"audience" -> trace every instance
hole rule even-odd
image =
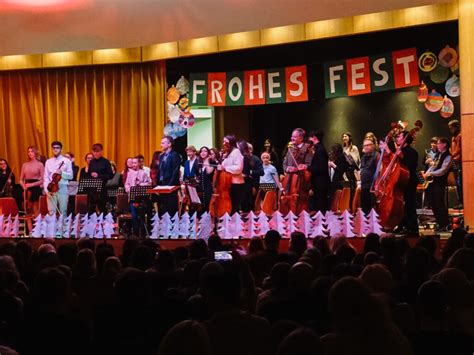
[[[27,241],[8,242],[0,244],[0,354],[98,354],[195,355],[254,355],[431,354],[472,354],[474,349],[474,235],[457,228],[441,250],[439,241],[431,237],[420,237],[412,247],[407,239],[369,233],[359,254],[344,235],[315,238],[309,246],[304,234],[294,231],[288,243],[273,229],[263,237],[252,237],[245,252],[214,235],[207,241],[199,239],[173,250],[160,249],[155,240],[126,239],[119,254],[110,243],[99,243],[88,238],[62,243],[46,239],[35,251]],[[214,251],[230,250],[232,261],[214,261]]]

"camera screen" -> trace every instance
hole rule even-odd
[[[231,261],[232,259],[232,255],[230,251],[216,251],[214,254],[215,260],[218,261]]]

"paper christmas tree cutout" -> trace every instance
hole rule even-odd
[[[257,215],[255,224],[258,231],[258,235],[260,235],[261,236],[266,234],[270,229],[268,218],[264,212],[262,211],[260,211]]]
[[[310,233],[309,238],[314,238],[320,236],[326,236],[327,232],[327,230],[325,227],[326,222],[325,217],[319,210],[313,217],[313,221],[311,235]]]
[[[68,215],[70,216],[67,216],[63,224],[62,233],[63,238],[69,238],[71,235],[72,224],[73,222],[72,214]]]
[[[178,235],[182,237],[183,238],[188,238],[190,233],[190,217],[188,212],[184,212],[179,220],[178,227]]]
[[[87,233],[89,224],[89,217],[87,213],[81,218],[80,225],[80,237],[87,237]]]
[[[96,213],[92,213],[89,217],[86,229],[86,233],[87,237],[92,238],[94,238],[96,230],[97,224],[97,215]]]
[[[211,215],[207,212],[206,212],[201,215],[201,216],[199,220],[199,228],[197,234],[197,238],[203,239],[207,240],[212,234],[213,236],[213,224]]]
[[[353,231],[354,224],[353,219],[352,221],[353,217],[348,211],[349,210],[344,210],[344,211],[341,215],[340,220],[341,218],[341,224],[342,234],[346,236],[346,238],[352,238],[356,236]]]
[[[244,222],[240,214],[241,213],[236,212],[231,216],[232,224],[232,231],[233,239],[238,239],[243,235],[244,231]]]
[[[217,232],[219,236],[223,239],[232,239],[233,237],[233,227],[232,222],[233,222],[231,217],[227,212],[219,218]]]
[[[80,218],[81,220],[80,214],[76,214],[72,223],[70,234],[70,237],[75,236],[73,237],[79,238],[80,236]]]
[[[108,213],[104,218],[102,226],[103,226],[103,235],[106,237],[104,238],[110,239],[115,233],[115,225],[113,217],[111,213]]]
[[[45,230],[45,237],[47,237],[54,238],[56,234],[56,216],[53,214],[47,214],[45,217],[44,221],[46,225]]]
[[[382,227],[380,223],[379,215],[376,213],[375,209],[371,209],[367,216],[367,226],[366,233],[363,234],[374,233],[381,235],[384,232]]]
[[[30,231],[30,236],[34,238],[40,238],[42,234],[41,233],[41,227],[43,218],[41,214],[38,214],[38,215],[34,220],[33,228],[31,232]]]
[[[11,223],[10,236],[13,237],[17,237],[19,233],[19,215],[17,214]]]
[[[169,238],[171,234],[172,222],[171,218],[168,212],[165,212],[167,213],[163,214],[160,220],[159,234],[161,238],[165,239]]]
[[[292,235],[290,234],[298,230],[297,226],[297,222],[298,216],[293,213],[294,212],[290,210],[290,211],[285,217],[286,225],[286,229],[288,236]]]
[[[9,237],[10,235],[12,224],[11,226],[12,222],[11,219],[11,215],[8,216],[8,217],[4,219],[3,227],[1,232],[1,236],[4,237]]]
[[[313,221],[310,215],[307,211],[303,210],[299,215],[297,220],[296,223],[296,227],[298,231],[302,232],[305,236],[309,237],[311,235],[313,227]]]
[[[189,232],[187,237],[190,239],[196,239],[198,234],[199,226],[197,215],[196,211],[194,214],[190,216],[189,221]],[[212,229],[212,222],[211,224],[211,231]],[[207,213],[208,215],[207,211],[205,214]]]
[[[279,211],[275,211],[272,216],[269,222],[269,225],[270,229],[278,231],[282,237],[288,237],[287,235],[286,226],[286,222],[283,216]]]
[[[360,237],[364,236],[367,229],[368,228],[367,221],[366,217],[361,208],[358,208],[355,214],[354,221],[354,228],[353,230],[356,235]]]
[[[4,215],[2,214],[0,214],[0,235],[1,237],[3,233],[4,219]]]
[[[246,238],[251,238],[260,235],[258,226],[256,222],[256,218],[257,218],[253,211],[250,211],[245,218],[245,220],[243,223],[243,230],[241,235]]]
[[[170,239],[178,239],[180,235],[179,232],[179,216],[177,212],[176,212],[174,216],[172,218],[172,225],[170,233]]]
[[[56,229],[55,236],[58,237],[62,237],[63,235],[63,225],[64,221],[63,216],[61,213],[57,218],[56,223]]]
[[[338,234],[342,233],[342,226],[340,220],[338,216],[334,214],[326,214],[326,219],[327,229],[328,231],[330,236],[334,236]]]
[[[152,223],[152,228],[150,238],[153,239],[158,239],[159,235],[160,227],[160,219],[158,213],[155,213],[151,219]]]

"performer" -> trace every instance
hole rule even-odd
[[[62,148],[62,143],[58,141],[53,141],[51,145],[53,152],[53,157],[47,160],[45,165],[43,181],[43,187],[47,197],[48,210],[50,214],[56,214],[57,211],[65,217],[67,213],[68,197],[68,184],[69,180],[72,180],[73,174],[72,168],[70,160],[66,158],[61,154]],[[61,178],[58,183],[59,188],[57,192],[52,192],[48,191],[48,185],[52,180],[54,174],[58,174]]]
[[[403,219],[395,229],[395,232],[400,233],[413,233],[417,234],[419,232],[417,215],[416,210],[416,191],[418,183],[417,173],[418,159],[418,153],[411,145],[413,138],[408,131],[402,131],[395,137],[395,146],[399,148],[406,137],[405,144],[401,147],[401,163],[409,172],[409,180],[404,192],[404,202],[405,202]],[[381,141],[380,145],[381,149],[385,147],[385,143]],[[394,152],[388,152],[389,157]]]
[[[279,174],[284,172],[282,171],[281,170],[281,166],[279,157],[273,145],[272,141],[268,138],[267,138],[264,142],[262,153],[266,152],[270,154],[270,162],[277,170]]]
[[[375,204],[375,197],[371,190],[377,165],[379,158],[379,154],[376,150],[376,146],[372,139],[366,138],[363,142],[363,153],[361,161],[360,179],[361,191],[360,200],[361,198],[361,206],[364,213],[368,214]]]
[[[437,160],[439,159],[439,152],[437,148],[438,137],[432,137],[430,141],[430,149],[425,150],[425,156],[424,160],[425,172],[429,170],[429,168],[437,164]],[[431,183],[426,187],[425,194],[425,199],[427,207],[431,209],[432,203],[432,192],[433,188]],[[423,209],[426,206],[422,206]]]
[[[272,163],[271,165],[271,155],[267,152],[263,152],[261,155],[261,159],[263,167],[264,174],[261,176],[259,181],[261,185],[262,183],[269,184],[274,184],[277,186],[279,185],[280,181],[279,182],[278,172],[276,168]]]
[[[331,183],[330,196],[329,202],[333,200],[332,199],[336,190],[342,190],[343,188],[344,174],[347,174],[349,170],[349,165],[344,154],[343,149],[341,144],[335,143],[331,148],[329,156],[329,167]]]
[[[32,211],[35,216],[39,214],[39,199],[42,194],[42,188],[44,172],[44,165],[37,160],[38,149],[34,146],[29,146],[27,152],[29,160],[28,162],[23,163],[20,176],[20,184],[25,192],[26,201],[26,213],[30,214]]]
[[[221,160],[221,156],[220,151],[216,148],[210,148],[210,160],[217,162],[220,162]]]
[[[240,140],[238,144],[240,152],[241,152],[244,158],[243,174],[244,178],[244,191],[242,199],[242,212],[249,212],[254,209],[256,195],[258,188],[260,176],[263,176],[264,172],[261,160],[257,156],[253,155],[253,146],[249,143],[244,140]]]
[[[231,214],[239,211],[242,199],[244,188],[244,179],[242,174],[244,162],[244,159],[240,151],[237,147],[236,139],[235,135],[226,135],[223,140],[223,151],[224,149],[223,161],[218,165],[217,169],[232,173],[232,184],[230,190],[232,209]]]
[[[306,133],[302,128],[297,128],[293,130],[291,137],[291,145],[285,155],[283,162],[283,169],[285,173],[295,173],[301,170],[306,170],[311,163],[312,157],[313,157],[308,145],[305,144],[304,139]]]
[[[92,178],[90,170],[90,163],[93,159],[93,154],[91,153],[87,153],[84,159],[86,163],[86,166],[80,169],[79,180]]]
[[[312,158],[311,163],[308,167],[308,169],[311,173],[311,187],[313,191],[313,199],[312,210],[326,212],[328,208],[328,200],[330,184],[328,154],[322,142],[324,135],[323,131],[318,130],[310,132],[309,138],[313,145],[314,154]]]
[[[199,171],[197,155],[196,156],[197,151],[195,147],[193,146],[189,146],[185,148],[186,155],[187,153],[188,160],[186,160],[184,164],[183,181],[186,182],[190,182],[191,180],[195,180],[197,179],[199,175]],[[190,184],[194,185],[194,183]]]
[[[132,168],[128,171],[127,178],[125,185],[125,190],[129,195],[131,187],[138,186],[147,186],[151,185],[151,179],[147,173],[144,169],[140,168],[140,158],[136,157],[132,159]],[[140,227],[141,221],[140,214],[138,210],[140,203],[131,202],[130,207],[132,218],[132,228],[135,235],[140,235]]]
[[[4,159],[0,159],[0,197],[11,197],[12,195],[12,191],[13,187],[15,184],[15,177],[11,169],[8,164],[8,162]]]
[[[463,197],[462,174],[462,156],[461,135],[461,131],[460,124],[458,120],[452,120],[448,123],[448,127],[452,135],[451,142],[450,152],[454,166],[453,170],[455,175],[457,195],[459,204],[456,208],[461,209],[463,204]]]
[[[351,190],[350,197],[350,205],[351,207],[355,193],[357,187],[357,183],[360,179],[360,155],[357,146],[353,144],[353,140],[352,136],[350,132],[344,132],[341,137],[344,155],[348,163],[348,169],[345,174],[347,178]]]
[[[73,181],[77,181],[77,177],[79,172],[79,166],[75,164],[75,157],[73,152],[67,152],[66,154],[65,152],[65,157],[71,161],[72,168],[73,172]]]
[[[145,159],[143,155],[141,154],[140,154],[136,156],[138,160],[139,165],[139,169],[143,169],[148,176],[150,176],[150,167],[146,166],[145,165]]]
[[[170,136],[164,136],[161,141],[161,147],[163,152],[160,156],[160,161],[158,181],[158,185],[165,186],[174,186],[179,185],[179,171],[181,163],[181,157],[177,152],[173,150],[174,139]],[[167,194],[161,194],[159,197],[159,202],[160,214],[167,212],[172,216],[178,211],[178,204],[177,191]]]
[[[443,137],[438,139],[437,146],[440,155],[435,164],[431,165],[424,175],[425,179],[433,178],[433,182],[431,183],[432,189],[432,209],[438,225],[437,231],[445,231],[449,229],[450,225],[449,220],[448,209],[445,203],[445,190],[447,183],[447,179],[452,163],[452,157],[449,150],[449,140]]]
[[[152,159],[150,165],[150,177],[152,182],[152,186],[157,186],[158,184],[159,166],[159,162],[160,164],[159,158],[161,154],[161,151],[155,151],[153,154]]]
[[[199,169],[198,172],[199,176],[200,188],[203,197],[201,202],[202,202],[203,211],[205,212],[209,211],[209,205],[212,195],[213,191],[213,187],[212,183],[214,174],[214,166],[218,165],[216,161],[211,160],[210,153],[210,149],[204,146],[200,148],[199,153],[199,161],[198,165]]]
[[[97,143],[92,146],[92,153],[94,158],[91,160],[89,168],[90,172],[92,178],[102,180],[102,188],[100,194],[92,194],[91,196],[90,213],[98,210],[105,213],[106,209],[107,193],[105,187],[107,181],[113,177],[113,173],[111,165],[109,160],[103,157],[103,146],[101,143]]]

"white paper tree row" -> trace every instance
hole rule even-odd
[[[13,219],[10,215],[6,217],[6,219],[4,215],[0,215],[0,237],[17,237],[19,234],[19,217],[17,214]]]
[[[98,215],[94,213],[94,214],[81,216],[80,213],[74,216],[71,214],[65,218],[61,215],[57,216],[48,214],[43,217],[42,215],[38,215],[35,219],[33,228],[30,234],[33,238],[48,237],[76,238],[83,237],[96,238],[100,239],[104,238],[111,238],[116,232],[115,223],[112,214],[107,214],[104,218],[103,214]]]
[[[196,213],[190,216],[186,211],[180,218],[178,214],[171,216],[167,213],[163,214],[161,217],[155,213],[151,219],[152,223],[150,238],[155,239],[161,238],[162,239],[172,239],[185,238],[189,239],[204,238],[208,238],[213,233],[212,220],[208,213],[204,213],[199,221]]]

